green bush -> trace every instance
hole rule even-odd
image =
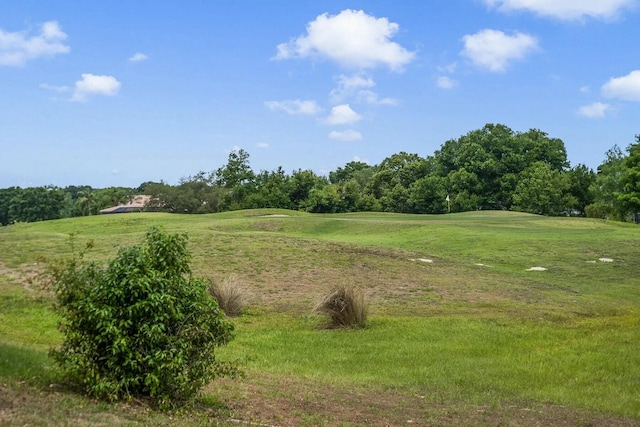
[[[368,308],[365,296],[361,290],[349,285],[344,285],[336,288],[328,294],[318,303],[314,309],[315,313],[328,315],[330,322],[328,327],[337,328],[364,328],[366,325]]]
[[[226,321],[214,298],[208,295],[206,281],[191,277],[186,234],[167,234],[156,226],[147,232],[145,241],[141,245],[120,249],[117,256],[105,268],[95,263],[83,262],[83,253],[75,254],[71,259],[55,263],[49,268],[57,301],[56,307],[61,318],[60,329],[64,336],[63,345],[50,353],[61,367],[66,378],[92,396],[110,400],[134,397],[149,397],[162,407],[172,407],[191,399],[203,385],[218,376],[234,372],[234,366],[215,360],[214,348],[227,343],[232,339],[233,326]]]

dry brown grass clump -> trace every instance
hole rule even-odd
[[[329,327],[338,328],[364,328],[366,324],[368,307],[365,295],[363,291],[351,285],[343,285],[336,288],[328,294],[318,303],[314,309],[315,313],[328,315],[330,320]]]
[[[240,282],[235,275],[230,275],[220,283],[212,282],[209,288],[209,292],[217,301],[219,306],[225,313],[228,317],[235,317],[239,316],[248,303],[249,298],[247,293]]]

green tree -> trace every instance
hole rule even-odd
[[[245,200],[241,204],[241,208],[277,208],[290,209],[294,207],[290,197],[292,190],[292,184],[291,179],[284,171],[281,166],[277,170],[272,172],[264,171],[256,175],[254,183],[255,187],[255,192],[250,193],[245,196]]]
[[[312,170],[297,170],[292,173],[290,184],[291,184],[289,197],[294,209],[301,209],[308,198],[312,189],[317,186],[319,187],[327,184],[326,178],[318,176]]]
[[[423,213],[438,214],[447,212],[447,205],[446,198],[448,194],[446,178],[435,175],[431,175],[418,180],[411,185],[409,193],[409,201],[413,208],[413,211],[417,213]]]
[[[569,207],[578,211],[582,214],[584,214],[588,205],[592,204],[595,200],[594,189],[593,187],[596,180],[596,175],[594,171],[583,164],[579,164],[566,172],[569,186],[569,193],[575,197],[576,203],[572,206]]]
[[[636,143],[632,144],[627,148],[628,156],[624,158],[622,165],[626,171],[621,181],[622,187],[622,191],[615,193],[616,197],[621,205],[622,209],[633,216],[635,222],[640,223],[640,135],[636,135]]]
[[[513,198],[513,209],[520,211],[544,215],[557,215],[563,212],[567,208],[566,191],[568,187],[565,177],[558,171],[553,169],[551,165],[545,162],[540,161],[533,164],[521,174],[521,178],[516,188]]]
[[[58,187],[52,186],[45,186],[43,187],[33,187],[27,188],[15,193],[14,197],[9,201],[9,212],[8,216],[14,221],[25,222],[32,222],[62,218],[67,208],[67,199],[64,191]]]
[[[622,193],[624,189],[625,168],[623,162],[625,157],[621,149],[616,144],[605,153],[606,159],[598,168],[597,173],[593,187],[594,203],[584,208],[588,217],[609,218],[623,221],[625,217],[625,211],[619,199],[616,195]]]
[[[149,230],[143,244],[119,250],[118,255],[106,267],[83,262],[81,253],[68,260],[52,264],[50,271],[57,302],[57,311],[61,318],[60,329],[64,337],[62,345],[51,353],[56,362],[60,365],[68,381],[82,388],[89,395],[109,400],[145,396],[150,397],[166,408],[192,398],[201,387],[217,376],[230,371],[230,367],[216,361],[214,349],[232,339],[232,325],[226,321],[215,300],[207,291],[207,282],[191,277],[186,234],[169,234],[156,227]]]
[[[237,150],[234,150],[229,153],[227,164],[217,169],[215,173],[215,185],[231,189],[239,185],[241,185],[253,180],[254,174],[250,166],[249,160],[250,154],[241,148]]]
[[[11,205],[11,201],[19,195],[23,190],[18,187],[9,187],[11,188],[0,189],[0,225],[5,226],[13,223],[16,219],[11,216],[10,209]]]

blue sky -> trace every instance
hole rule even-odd
[[[276,0],[152,0],[120,1],[20,0],[0,4],[0,187],[53,185],[136,186],[147,180],[177,183],[180,178],[225,165],[229,151],[240,148],[249,152],[253,171],[310,169],[322,175],[355,159],[375,164],[400,151],[429,156],[445,142],[490,123],[503,123],[518,132],[536,128],[564,141],[572,166],[581,163],[595,169],[615,143],[624,149],[640,131],[640,0],[408,0],[400,1]]]

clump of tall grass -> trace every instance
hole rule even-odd
[[[227,316],[232,317],[240,316],[242,312],[247,305],[249,300],[248,294],[239,280],[236,275],[230,275],[220,283],[212,281],[211,285],[209,287],[209,292],[217,301],[220,308],[224,311]]]
[[[334,328],[363,328],[366,326],[368,306],[364,292],[351,285],[343,285],[335,288],[322,299],[315,307],[313,311],[315,313],[327,315],[329,318],[329,327]]]

